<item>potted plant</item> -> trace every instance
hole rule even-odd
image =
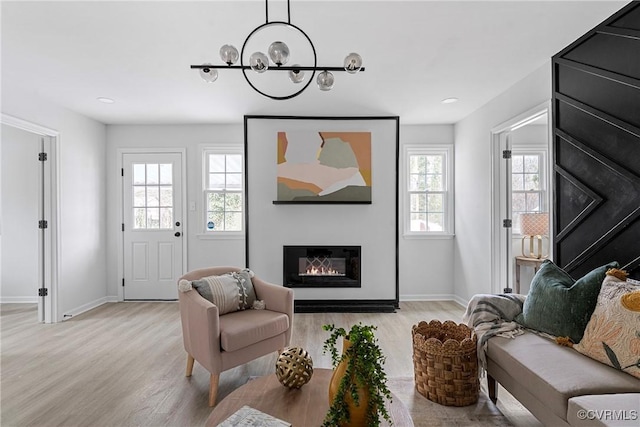
[[[332,324],[324,325],[323,329],[331,334],[324,343],[323,348],[324,353],[330,352],[334,369],[329,390],[330,408],[325,418],[323,426],[351,426],[360,425],[371,427],[380,425],[381,416],[391,424],[392,421],[385,405],[385,399],[391,402],[391,394],[386,384],[387,378],[382,365],[386,359],[381,350],[374,334],[377,327],[360,323],[352,326],[348,332],[343,328],[338,328]],[[337,343],[339,337],[343,337],[343,350],[341,355],[338,354]]]

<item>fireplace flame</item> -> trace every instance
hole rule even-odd
[[[337,270],[330,268],[320,267],[320,268],[313,266],[309,267],[308,267],[305,274],[308,275],[342,275]]]

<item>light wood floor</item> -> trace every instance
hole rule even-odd
[[[1,348],[0,426],[21,426],[202,426],[212,410],[207,405],[209,374],[196,363],[192,378],[185,377],[186,355],[184,351],[177,303],[145,302],[106,304],[62,323],[46,325],[37,323],[36,305],[20,304],[0,304]],[[403,302],[398,313],[386,314],[320,313],[295,315],[292,344],[309,350],[316,367],[331,367],[329,355],[322,355],[322,344],[327,337],[321,326],[330,322],[346,328],[357,322],[377,325],[380,344],[387,357],[386,369],[388,377],[404,381],[409,391],[395,393],[408,405],[406,400],[427,401],[421,395],[413,393],[411,380],[413,376],[411,326],[422,320],[438,319],[460,321],[464,309],[452,302]],[[221,374],[218,401],[252,377],[273,373],[276,357],[275,353]],[[497,410],[489,403],[500,421],[491,425],[540,426],[534,417],[504,391],[500,390]],[[476,426],[471,416],[454,424]]]

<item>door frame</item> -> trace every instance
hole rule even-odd
[[[175,153],[181,155],[182,205],[182,222],[183,226],[182,233],[183,238],[182,255],[182,269],[183,273],[187,271],[188,225],[187,199],[186,152],[186,148],[119,148],[117,151],[117,159],[118,169],[122,170],[123,166],[123,158],[125,154],[158,154]],[[119,232],[118,236],[117,277],[118,301],[124,301],[124,293],[122,283],[124,276],[124,232]],[[117,206],[120,223],[124,224],[124,181],[123,176],[120,176],[120,183],[117,187],[118,189]]]
[[[492,240],[491,245],[491,280],[491,293],[502,293],[505,287],[514,288],[509,280],[508,284],[502,283],[501,278],[503,271],[508,271],[506,261],[501,255],[504,250],[502,227],[503,212],[500,202],[500,195],[502,191],[500,179],[500,174],[502,165],[501,142],[500,136],[505,132],[512,131],[527,124],[544,114],[548,116],[547,136],[548,156],[546,156],[546,165],[548,189],[547,194],[547,205],[549,209],[549,219],[553,218],[553,186],[552,180],[553,172],[552,168],[554,155],[553,150],[553,144],[552,107],[551,100],[542,103],[492,128],[491,133],[491,172],[492,176],[491,225]],[[549,248],[549,259],[553,259],[552,246],[550,243]]]
[[[48,220],[48,227],[45,231],[44,258],[44,265],[38,268],[44,267],[44,272],[40,272],[44,278],[44,287],[49,290],[48,295],[44,297],[44,323],[55,323],[63,320],[60,316],[58,290],[60,268],[59,264],[60,242],[58,238],[58,232],[60,228],[60,220],[58,196],[60,192],[59,185],[59,161],[58,150],[60,139],[59,131],[3,113],[0,118],[0,123],[41,136],[50,137],[50,149],[47,160],[48,164],[45,170],[44,219]]]

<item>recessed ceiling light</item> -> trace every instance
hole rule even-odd
[[[97,100],[103,103],[107,104],[111,104],[115,102],[113,99],[105,97],[98,97]]]
[[[460,99],[453,97],[449,98],[447,98],[442,100],[441,103],[446,104],[454,103],[458,101]]]

